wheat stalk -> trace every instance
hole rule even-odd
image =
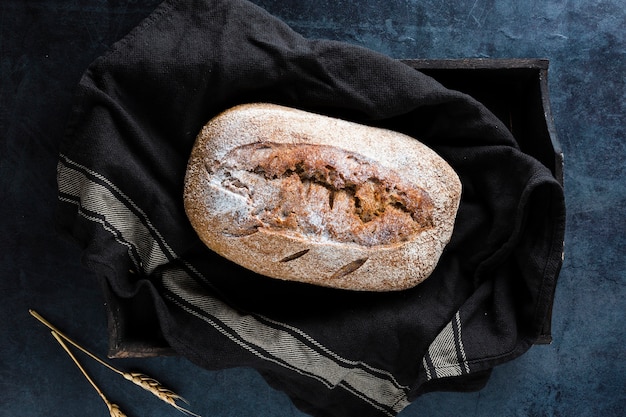
[[[93,380],[89,375],[81,364],[75,356],[70,350],[59,334],[53,330],[51,332],[52,336],[56,339],[61,346],[67,353],[74,362],[80,371],[96,391],[104,402],[108,408],[111,417],[127,417],[121,410],[117,404],[111,403]]]
[[[84,348],[79,344],[70,338],[35,311],[31,309],[29,313],[47,327],[61,337],[66,341],[90,357],[111,370],[118,373],[122,373],[120,371],[100,358],[96,355]]]
[[[30,314],[53,331],[53,335],[57,335],[99,363],[145,390],[151,393],[161,400],[170,405],[179,411],[185,414],[196,417],[200,417],[199,415],[192,412],[177,404],[178,400],[188,403],[183,397],[166,388],[158,381],[146,375],[139,373],[131,373],[120,370],[103,360],[68,337],[34,310],[29,310]]]

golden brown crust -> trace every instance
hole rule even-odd
[[[209,248],[249,269],[271,277],[347,289],[380,291],[404,289],[418,284],[432,272],[444,247],[450,238],[460,198],[460,182],[451,168],[431,150],[412,138],[390,131],[368,127],[280,106],[260,103],[238,106],[223,113],[210,121],[199,135],[190,158],[185,184],[185,206],[189,219],[200,237]]]

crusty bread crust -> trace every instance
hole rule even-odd
[[[190,157],[184,186],[184,203],[188,218],[202,241],[215,252],[251,270],[270,277],[350,290],[389,291],[410,288],[420,283],[431,274],[451,236],[461,193],[461,183],[453,169],[432,150],[413,138],[392,131],[370,127],[272,104],[255,103],[237,106],[222,113],[208,122],[198,136]]]

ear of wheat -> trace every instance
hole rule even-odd
[[[34,310],[29,310],[30,314],[50,329],[57,340],[65,347],[67,352],[71,354],[63,340],[69,343],[85,354],[112,371],[122,376],[136,385],[151,393],[161,400],[183,413],[190,416],[199,417],[199,415],[192,412],[177,404],[177,401],[188,403],[183,397],[166,388],[158,381],[144,374],[125,372],[118,369],[89,351],[68,337]],[[107,403],[112,417],[116,416],[123,417],[124,415],[115,404],[112,405],[114,409]]]
[[[128,380],[150,392],[163,401],[169,404],[181,412],[191,416],[200,417],[200,416],[182,407],[175,402],[179,400],[188,404],[188,403],[183,397],[164,387],[161,383],[146,375],[139,373],[130,373],[126,372],[122,375]]]
[[[127,417],[126,414],[124,414],[116,404],[108,403],[107,405],[109,409],[110,416],[113,417]]]

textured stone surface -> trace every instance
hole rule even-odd
[[[485,390],[470,394],[439,393],[426,395],[403,411],[400,416],[590,416],[622,414],[626,403],[626,333],[624,325],[626,306],[626,213],[626,124],[626,13],[621,0],[591,1],[581,0],[534,2],[479,0],[453,2],[404,0],[400,1],[347,0],[307,2],[288,0],[254,0],[306,37],[327,38],[358,44],[397,58],[533,57],[550,58],[550,93],[555,122],[565,157],[565,177],[568,218],[566,257],[555,299],[552,345],[534,347],[519,359],[497,368]],[[33,1],[5,0],[0,3],[0,159],[0,273],[3,298],[0,307],[0,416],[31,415],[107,415],[105,407],[44,329],[28,315],[27,308],[36,308],[97,352],[107,352],[106,324],[100,291],[79,264],[79,248],[59,238],[52,228],[56,155],[73,88],[85,67],[154,8],[159,1],[108,0]],[[254,371],[237,369],[217,372],[196,372],[193,366],[179,358],[122,361],[120,365],[156,375],[191,400],[195,411],[206,416],[302,416],[281,393],[274,392]],[[94,376],[129,415],[180,415],[115,378],[108,370],[91,367]]]

